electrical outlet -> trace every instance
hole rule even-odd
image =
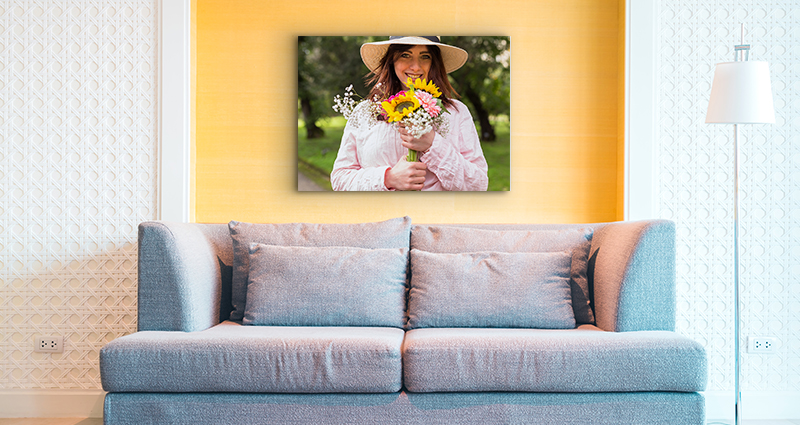
[[[34,352],[51,353],[61,353],[64,351],[63,340],[62,336],[46,336],[44,337],[37,337],[35,340]]]
[[[774,354],[776,351],[776,346],[777,340],[773,337],[748,337],[748,353],[757,354]]]

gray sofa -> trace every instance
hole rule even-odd
[[[662,220],[592,224],[538,225],[412,225],[408,217],[376,223],[348,224],[188,224],[146,221],[139,226],[139,331],[110,342],[100,352],[100,369],[105,398],[104,419],[107,424],[289,423],[330,424],[704,424],[705,415],[706,355],[703,346],[675,332],[674,223]]]

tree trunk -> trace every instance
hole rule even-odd
[[[301,97],[301,107],[303,114],[306,127],[307,135],[307,139],[312,139],[319,138],[324,136],[324,130],[317,126],[316,126],[312,108],[311,101],[308,97]]]
[[[473,106],[474,109],[477,116],[480,128],[479,131],[481,141],[486,142],[494,142],[496,139],[495,131],[489,119],[489,114],[483,106],[480,96],[472,87],[471,85],[467,85],[465,93],[467,98]]]

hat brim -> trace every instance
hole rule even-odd
[[[361,46],[360,53],[364,63],[373,73],[377,70],[390,45],[394,44],[415,45],[437,45],[440,49],[446,73],[450,73],[462,67],[466,62],[468,58],[468,53],[464,50],[454,46],[432,41],[426,38],[413,36],[408,36],[379,42],[366,43]]]

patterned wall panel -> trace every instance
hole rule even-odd
[[[136,329],[136,232],[138,222],[156,217],[157,195],[157,15],[157,1],[89,1],[3,0],[0,4],[0,272],[0,389],[99,389],[98,351],[106,342]],[[62,354],[33,354],[33,338],[42,335],[63,335],[66,351]]]
[[[733,46],[741,41],[740,22],[745,24],[744,42],[752,45],[750,59],[770,62],[777,123],[773,125],[740,125],[741,159],[740,185],[741,223],[740,244],[741,277],[742,391],[800,391],[800,242],[800,51],[800,5],[794,0],[756,1],[659,1],[657,27],[657,137],[655,143],[658,214],[678,222],[678,330],[705,344],[710,356],[710,390],[733,389],[733,243],[733,126],[704,124],[715,63],[734,60]],[[747,336],[773,336],[780,340],[777,355],[746,354]]]

